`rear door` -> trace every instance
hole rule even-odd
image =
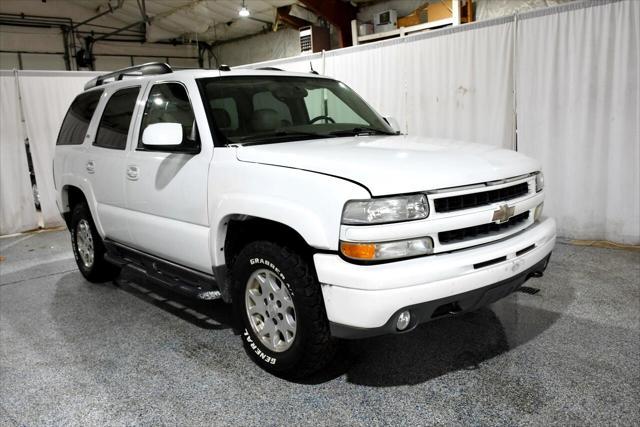
[[[110,90],[94,135],[88,134],[87,138],[91,139],[91,145],[87,152],[85,167],[86,176],[91,185],[95,197],[98,217],[106,238],[125,243],[132,244],[132,239],[126,220],[125,190],[124,186],[126,170],[127,141],[132,137],[132,120],[141,88],[140,86]]]
[[[211,261],[209,243],[209,225],[207,201],[207,187],[209,168],[213,152],[211,144],[202,144],[198,129],[207,129],[206,119],[195,82],[186,83],[166,81],[149,84],[144,97],[144,111],[139,117],[135,136],[126,163],[125,183],[129,226],[137,248],[170,261],[211,274]],[[179,123],[183,129],[182,143],[177,146],[146,146],[141,142],[145,128],[156,123]],[[199,110],[199,114],[194,114],[194,108]],[[195,106],[191,100],[199,100]]]
[[[89,141],[90,134],[96,126],[97,118],[93,115],[98,109],[104,89],[96,89],[80,94],[75,98],[66,114],[57,138],[54,162],[54,179],[58,193],[62,190],[59,183],[64,183],[79,186],[86,180],[87,146],[84,141]],[[61,209],[62,200],[58,200]],[[86,196],[90,198],[90,193]]]

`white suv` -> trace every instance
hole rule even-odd
[[[281,375],[305,375],[319,369],[331,359],[337,338],[353,338],[410,331],[419,323],[476,309],[516,291],[529,277],[543,273],[555,243],[555,220],[542,216],[544,193],[539,163],[519,153],[483,145],[402,135],[344,83],[318,75],[268,70],[171,70],[168,65],[155,63],[118,71],[92,80],[72,104],[59,132],[54,163],[58,206],[69,227],[78,268],[89,281],[112,280],[125,265],[145,274],[153,281],[201,299],[221,299],[234,305],[248,354],[263,368]]]

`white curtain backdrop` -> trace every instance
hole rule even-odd
[[[330,52],[247,65],[240,68],[275,67],[293,71],[309,72],[311,62],[314,70],[343,81],[357,91],[382,114],[396,117],[403,129],[411,134],[472,141],[516,149],[541,161],[547,180],[547,200],[544,211],[558,219],[559,236],[582,239],[603,239],[640,245],[640,89],[638,85],[640,42],[640,2],[629,0],[579,2],[397,39]],[[60,221],[54,204],[51,177],[51,159],[59,125],[71,100],[93,74],[71,73],[20,72],[27,133],[30,139],[46,224],[56,224]],[[32,205],[16,204],[26,193],[29,184],[24,155],[12,141],[21,141],[19,125],[12,125],[18,106],[10,84],[2,84],[2,233],[33,226]],[[21,174],[23,178],[14,185],[6,183]],[[517,111],[517,145],[515,128]]]
[[[324,73],[323,66],[323,54],[319,53],[307,55],[268,61],[257,63],[247,64],[235,67],[232,69],[253,69],[267,67],[272,67],[292,72],[310,72],[312,66],[314,71],[322,74]]]
[[[450,30],[450,34],[441,37],[417,36],[415,40],[405,43],[405,62],[403,72],[407,78],[408,132],[415,134],[470,141],[514,149],[513,79],[512,74],[513,52],[513,22],[508,18],[490,22],[473,24],[476,29],[461,31]]]
[[[61,72],[19,71],[18,79],[30,148],[37,184],[39,189],[42,215],[45,228],[64,224],[55,203],[55,190],[53,180],[52,162],[58,132],[67,110],[74,98],[83,91],[83,87],[86,82],[100,73],[82,72]]]
[[[406,62],[404,41],[399,39],[387,42],[376,47],[366,46],[348,49],[338,52],[327,52],[325,59],[325,74],[343,82],[358,93],[381,114],[385,116],[392,116],[397,119],[403,131],[407,131],[406,96],[406,71],[403,66]]]
[[[548,190],[544,211],[557,218],[559,235],[580,239],[603,239],[632,244],[640,244],[640,87],[638,83],[640,72],[638,61],[640,50],[640,1],[625,1],[586,8],[568,9],[564,12],[551,14],[544,12],[527,16],[518,22],[517,75],[518,150],[542,161]]]
[[[0,236],[38,228],[38,224],[32,189],[29,176],[29,171],[20,116],[17,88],[14,74],[10,71],[0,71]]]

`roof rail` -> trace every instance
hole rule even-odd
[[[266,66],[268,67],[261,67],[255,69],[257,70],[274,71],[283,71],[282,69],[274,67]]]
[[[121,69],[110,73],[95,77],[85,84],[84,89],[85,90],[105,84],[105,80],[112,78],[116,81],[122,80],[124,76],[140,76],[173,73],[172,69],[168,64],[159,62],[152,62]]]

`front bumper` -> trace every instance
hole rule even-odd
[[[555,244],[556,227],[554,219],[546,218],[523,231],[504,240],[464,250],[378,265],[356,265],[330,254],[315,254],[314,260],[323,295],[328,318],[332,325],[332,334],[340,337],[371,336],[395,331],[392,325],[398,312],[423,304],[423,309],[415,309],[415,317],[409,329],[418,323],[432,319],[433,313],[450,303],[456,303],[465,311],[493,302],[496,298],[481,298],[485,293],[500,295],[498,299],[516,289],[533,273],[544,270],[549,255]],[[506,294],[490,291],[496,287],[509,290]],[[472,298],[478,303],[469,303],[466,299],[475,291],[479,291]],[[441,302],[434,306],[424,303]]]

